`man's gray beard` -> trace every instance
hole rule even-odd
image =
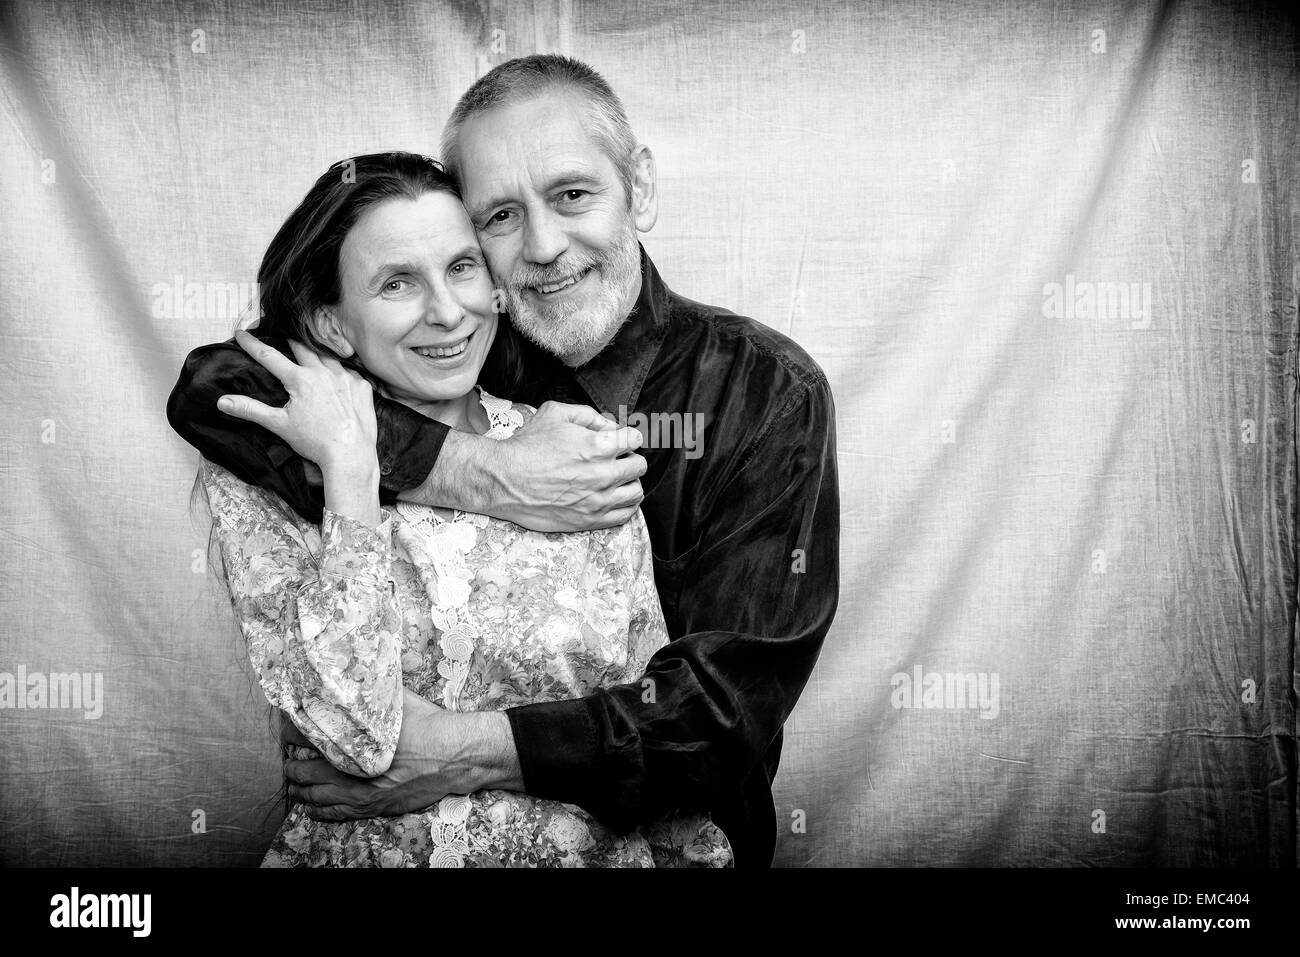
[[[539,309],[524,299],[519,292],[530,283],[518,284],[512,281],[502,284],[505,304],[514,327],[532,342],[569,364],[585,362],[606,346],[627,317],[628,308],[624,304],[624,299],[640,270],[640,257],[634,232],[630,230],[601,261],[587,260],[576,270],[568,269],[567,274],[590,265],[596,268],[599,285],[593,302],[584,306],[574,303],[558,303]]]

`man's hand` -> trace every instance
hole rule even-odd
[[[523,791],[523,783],[508,722],[503,712],[450,714],[409,690],[404,690],[402,723],[396,752],[388,771],[374,778],[358,778],[340,771],[323,758],[285,762],[289,798],[306,804],[308,816],[319,820],[336,821],[400,815],[424,810],[448,794],[466,794],[485,788]],[[302,735],[287,717],[282,716],[282,742],[309,748],[312,743]]]
[[[619,525],[632,517],[644,497],[639,479],[646,472],[646,460],[633,451],[643,445],[640,431],[620,426],[587,407],[547,401],[534,417],[510,438],[498,441],[458,432],[449,433],[432,473],[419,488],[399,493],[399,499],[493,515],[531,529],[546,532],[582,531]]]

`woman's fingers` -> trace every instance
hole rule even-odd
[[[350,381],[366,382],[364,378],[355,371],[344,366],[338,356],[328,353],[318,352],[290,338],[289,343],[300,364],[303,368],[319,367],[337,375],[340,375]]]
[[[299,366],[274,348],[258,340],[245,330],[241,330],[235,333],[235,340],[252,358],[277,377],[286,386],[292,381],[299,370]]]
[[[322,357],[314,350],[293,339],[289,339],[288,344],[299,364],[304,367],[309,367],[322,365]]]
[[[342,372],[352,376],[357,374],[343,366],[341,361],[337,355],[329,353],[318,353],[317,355],[320,363],[331,371]]]
[[[261,426],[278,435],[282,427],[284,416],[283,408],[273,407],[247,396],[231,395],[223,395],[217,401],[217,408],[225,413]]]

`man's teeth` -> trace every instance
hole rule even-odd
[[[458,355],[466,350],[468,342],[467,338],[452,346],[446,347],[417,347],[413,349],[419,354],[426,357],[448,357]]]
[[[576,283],[580,280],[581,276],[574,276],[560,282],[556,283],[538,286],[537,290],[545,294],[548,294],[556,292]]]

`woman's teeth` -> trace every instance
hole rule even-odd
[[[453,345],[446,347],[416,347],[412,350],[423,356],[432,358],[441,357],[449,357],[461,354],[466,350],[468,342],[468,337]]]

